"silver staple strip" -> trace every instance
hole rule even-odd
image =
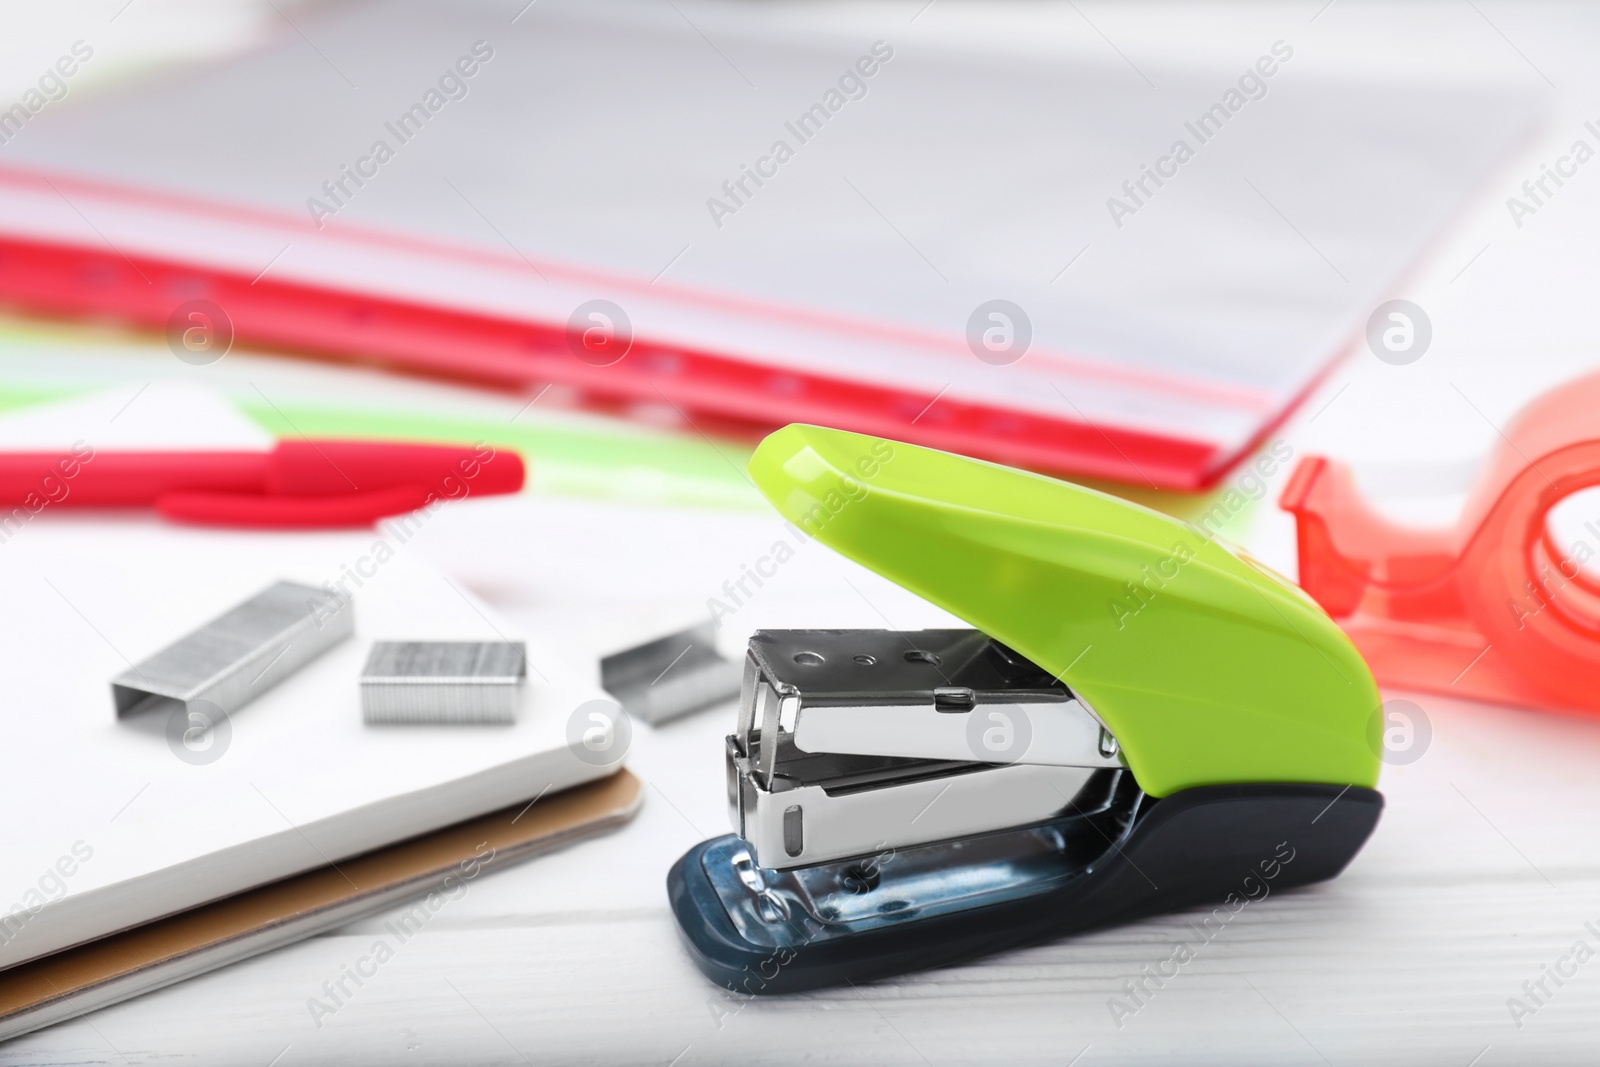
[[[524,642],[375,642],[360,680],[363,716],[366,723],[457,724],[514,722],[526,673],[526,652]]]
[[[738,696],[743,666],[722,656],[716,649],[713,625],[707,623],[601,658],[601,684],[629,714],[655,725]]]
[[[354,610],[349,600],[330,590],[280,581],[203,625],[114,678],[111,683],[116,714],[121,717],[161,707],[183,706],[188,710],[205,710],[195,705],[209,704],[231,714],[354,633]]]

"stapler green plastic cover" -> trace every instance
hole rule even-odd
[[[1251,893],[1245,879],[1271,877],[1277,889],[1335,877],[1366,841],[1379,819],[1379,693],[1367,666],[1338,626],[1295,585],[1195,527],[1107,494],[991,463],[840,431],[794,424],[767,437],[748,465],[755,484],[798,530],[960,617],[972,630],[760,630],[750,640],[736,732],[727,739],[728,797],[735,834],[701,843],[668,875],[669,896],[692,956],[712,981],[744,992],[769,993],[880,977],[1153,913]]]

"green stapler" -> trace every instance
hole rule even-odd
[[[728,804],[736,833],[698,844],[671,869],[668,894],[691,955],[709,979],[743,993],[774,993],[884,977],[1190,905],[1234,907],[1267,880],[1275,890],[1335,877],[1368,839],[1379,817],[1379,693],[1366,664],[1338,626],[1295,585],[1195,527],[1098,491],[972,459],[843,431],[794,424],[767,437],[748,465],[755,484],[798,530],[961,618],[971,630],[759,630],[749,642],[736,730],[726,741]]]

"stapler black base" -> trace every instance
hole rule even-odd
[[[740,838],[730,835],[700,843],[677,862],[667,877],[670,900],[686,944],[700,970],[717,985],[745,994],[774,994],[872,979],[943,965],[1166,911],[1212,903],[1230,913],[1273,892],[1334,878],[1372,834],[1384,804],[1380,793],[1367,788],[1289,783],[1197,787],[1156,800],[1139,791],[1126,771],[1099,771],[1065,816],[1041,824],[897,850],[889,847],[856,859],[782,871],[758,868]]]

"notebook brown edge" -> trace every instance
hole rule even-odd
[[[153,968],[328,911],[347,908],[367,898],[407,899],[404,887],[413,884],[419,897],[453,873],[460,883],[632,820],[643,798],[641,781],[624,768],[608,777],[507,808],[216,901],[0,971],[0,1024]],[[313,935],[321,927],[307,926],[304,936]]]

